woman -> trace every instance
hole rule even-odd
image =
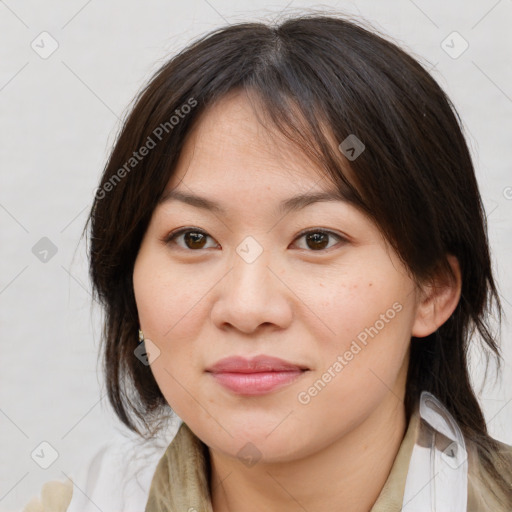
[[[335,510],[354,511],[510,511],[512,506],[512,448],[491,438],[469,378],[467,352],[478,334],[486,351],[500,358],[498,346],[487,321],[494,305],[499,316],[500,304],[491,269],[484,214],[471,159],[454,107],[432,77],[412,58],[394,44],[348,20],[326,16],[307,16],[287,20],[276,28],[252,22],[219,29],[189,46],[163,66],[140,94],[116,142],[98,188],[90,216],[90,271],[96,294],[106,309],[104,363],[109,399],[122,423],[142,436],[151,437],[170,410],[184,421],[155,470],[145,512],[178,511]]]

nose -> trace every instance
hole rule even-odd
[[[272,263],[269,252],[264,251],[251,263],[238,254],[234,255],[231,271],[221,281],[216,288],[215,302],[212,307],[211,314],[212,320],[217,327],[224,330],[232,328],[247,334],[252,334],[259,330],[285,328],[290,324],[293,314],[292,305],[293,295],[283,280],[283,273],[274,269],[277,265]]]

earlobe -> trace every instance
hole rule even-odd
[[[447,255],[447,259],[455,277],[447,276],[437,276],[433,283],[427,284],[419,291],[419,296],[415,320],[412,329],[412,336],[417,337],[424,337],[431,334],[447,321],[457,306],[460,299],[461,291],[461,276],[460,267],[457,258],[452,255]]]

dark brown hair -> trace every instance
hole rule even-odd
[[[307,15],[289,19],[276,26],[259,23],[243,23],[216,30],[187,47],[163,65],[137,97],[134,106],[125,121],[107,163],[90,214],[90,270],[96,298],[104,305],[104,369],[109,400],[122,423],[142,435],[138,421],[147,429],[156,423],[157,414],[169,407],[149,368],[134,356],[139,325],[132,280],[135,258],[153,211],[172,174],[187,135],[205,110],[231,91],[246,90],[276,128],[314,160],[354,204],[374,220],[418,283],[432,279],[440,272],[450,272],[445,255],[456,255],[462,272],[462,296],[453,314],[433,335],[412,342],[405,404],[408,419],[423,389],[431,392],[445,404],[468,438],[476,442],[484,464],[498,478],[491,456],[499,447],[488,434],[484,417],[471,384],[468,369],[468,349],[471,339],[478,339],[486,354],[500,361],[499,349],[488,320],[492,313],[501,321],[501,306],[491,268],[485,215],[473,167],[458,114],[445,93],[420,63],[387,39],[345,18],[330,16]],[[365,150],[354,160],[345,159],[337,145],[353,134],[365,144]],[[352,171],[350,180],[343,172],[340,161]],[[141,156],[138,152],[143,146],[150,149]],[[504,480],[500,484],[511,494]]]

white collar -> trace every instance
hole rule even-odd
[[[467,512],[468,464],[466,446],[463,435],[457,423],[442,403],[431,393],[423,391],[420,398],[419,413],[421,418],[420,433],[413,448],[407,476],[402,507],[402,512]]]

